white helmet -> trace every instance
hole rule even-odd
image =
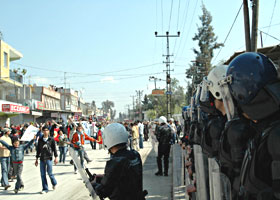
[[[174,122],[174,119],[172,118],[170,118],[170,121]]]
[[[103,134],[103,138],[105,147],[108,149],[109,149],[114,146],[123,143],[128,143],[128,133],[123,125],[118,123],[112,123],[105,127]]]
[[[163,123],[167,123],[167,121],[166,117],[162,116],[159,118],[159,122],[160,124]]]
[[[226,74],[228,66],[226,65],[220,65],[218,66],[217,66],[210,71],[207,77],[208,78],[203,80],[207,82],[207,84],[208,88],[211,93],[215,98],[216,99],[221,100],[222,98],[221,92],[221,88],[218,84],[218,82],[226,77]]]

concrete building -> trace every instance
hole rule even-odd
[[[13,123],[22,123],[19,118],[30,113],[30,108],[21,104],[19,100],[20,96],[20,90],[23,86],[23,76],[19,74],[16,70],[11,70],[10,66],[12,61],[18,60],[22,58],[23,56],[21,53],[6,43],[0,39],[0,125],[4,125],[7,120]]]

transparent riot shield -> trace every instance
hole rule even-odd
[[[219,183],[214,183],[213,175],[213,171],[215,173],[219,172],[219,166],[215,159],[213,158],[208,158],[208,163],[209,179],[209,185],[210,195],[210,199],[213,200],[220,199],[216,197],[219,196],[221,196],[219,192],[220,190],[221,192],[221,184]],[[216,191],[216,195],[214,189],[214,187]]]
[[[231,200],[231,184],[229,179],[225,174],[221,173],[219,169],[215,169],[212,171],[213,187],[213,198],[216,200]]]
[[[196,183],[196,187],[197,191],[196,196],[198,200],[205,200],[209,199],[208,196],[207,192],[206,173],[205,168],[206,170],[207,166],[205,166],[204,157],[201,147],[198,145],[193,145],[194,151],[195,167]]]

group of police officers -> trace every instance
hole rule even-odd
[[[246,200],[265,200],[280,199],[280,82],[277,71],[277,66],[264,54],[248,52],[239,55],[227,65],[215,66],[198,86],[190,105],[183,111],[184,125],[184,135],[182,139],[183,145],[187,146],[189,155],[186,164],[191,179],[196,186],[188,187],[188,192],[195,192],[199,200],[217,200],[221,199]],[[123,125],[114,123],[107,126],[104,130],[104,143],[111,155],[111,159],[106,163],[105,172],[99,181],[95,180],[93,185],[97,194],[102,198],[136,200],[145,199],[146,191],[143,192],[142,171],[142,164],[140,154],[133,150],[127,150],[128,135]],[[159,149],[157,161],[158,167],[157,176],[163,175],[168,176],[168,160],[170,149],[171,132],[165,117],[160,117],[156,135],[159,141]],[[162,168],[162,157],[164,157],[164,172]]]
[[[280,102],[280,79],[278,78],[277,67],[268,57],[259,53],[248,52],[241,54],[231,61],[229,65],[222,65],[214,67],[197,87],[196,92],[191,101],[191,105],[186,107],[183,112],[184,124],[185,125],[183,142],[189,149],[188,167],[195,171],[197,195],[202,199],[228,199],[263,200],[280,199],[280,112],[279,108]],[[203,156],[202,160],[199,156],[196,156],[201,153]],[[219,179],[215,179],[218,173]],[[220,186],[220,190],[216,189]],[[198,194],[200,192],[206,194]],[[205,190],[198,190],[202,188]]]

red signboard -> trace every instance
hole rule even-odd
[[[29,107],[17,105],[11,104],[2,104],[2,112],[13,112],[22,113],[29,114],[30,112],[30,111]]]
[[[37,101],[36,102],[36,109],[40,110],[44,110],[45,106],[43,102]]]

